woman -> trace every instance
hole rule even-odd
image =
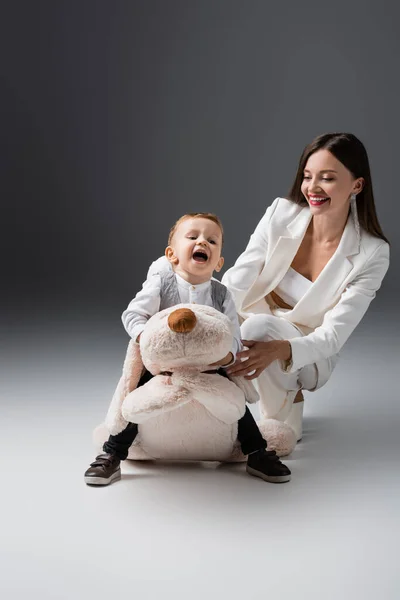
[[[295,431],[298,439],[302,437],[303,390],[315,391],[327,382],[337,362],[340,349],[363,317],[381,284],[389,265],[389,245],[380,227],[376,213],[368,157],[363,144],[352,134],[322,134],[306,147],[300,159],[298,171],[288,199],[277,198],[267,210],[251,237],[246,249],[221,279],[233,295],[238,313],[242,321],[241,331],[244,344],[248,349],[238,354],[238,360],[227,372],[253,380],[259,394],[262,416],[288,422]]]

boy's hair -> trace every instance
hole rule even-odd
[[[169,234],[168,241],[168,246],[171,245],[172,239],[177,229],[182,222],[188,219],[193,218],[203,218],[212,221],[217,224],[221,231],[222,235],[222,242],[223,244],[224,232],[223,227],[221,222],[218,216],[212,213],[187,213],[179,218],[175,223],[171,229]]]

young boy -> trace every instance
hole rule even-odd
[[[165,255],[173,269],[157,268],[159,261],[154,262],[142,289],[131,302],[121,318],[128,334],[138,343],[142,332],[149,318],[160,310],[181,303],[194,303],[213,306],[229,317],[234,327],[234,338],[231,350],[223,359],[211,366],[217,367],[220,375],[227,376],[222,369],[236,362],[236,353],[241,350],[240,328],[234,302],[228,289],[218,281],[212,278],[213,272],[221,270],[224,260],[221,254],[223,239],[223,227],[218,217],[210,213],[191,213],[181,217],[171,229]],[[267,443],[263,438],[248,407],[238,423],[238,437],[243,454],[248,455],[247,466],[248,472],[270,482],[285,482],[290,480],[290,470],[279,460],[274,451],[266,451]],[[126,459],[130,447],[138,433],[138,426],[131,422],[123,431],[115,436],[111,435],[103,447],[105,454],[98,455],[85,474],[85,483],[95,485],[107,485],[121,477],[120,461]],[[138,385],[143,385],[153,376],[147,371],[142,377]]]

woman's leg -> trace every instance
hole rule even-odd
[[[285,423],[291,427],[294,431],[296,435],[296,441],[298,442],[302,439],[303,431],[303,419],[304,401],[304,397],[301,391],[297,392],[297,393],[293,403],[292,408],[288,416],[285,420]]]
[[[290,415],[293,403],[299,390],[303,389],[312,390],[318,386],[318,369],[316,365],[308,365],[294,373],[288,373],[284,371],[283,364],[279,361],[274,361],[257,379],[252,380],[260,396],[260,413],[263,418],[273,418],[284,422]],[[303,335],[300,330],[287,320],[271,315],[258,314],[248,318],[241,326],[242,339],[261,341],[282,340],[289,339]],[[322,365],[329,378],[330,358]]]

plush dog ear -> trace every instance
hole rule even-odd
[[[105,420],[105,424],[110,434],[115,435],[121,432],[126,427],[128,423],[124,418],[121,411],[122,404],[125,398],[130,392],[136,388],[144,369],[144,366],[141,357],[139,345],[131,339],[128,346],[121,377],[113,396]]]
[[[246,380],[243,376],[229,376],[228,374],[229,379],[239,387],[243,392],[246,398],[246,402],[251,404],[253,403],[257,403],[259,399],[259,396],[256,390],[250,381]]]
[[[123,366],[123,375],[125,382],[124,394],[126,395],[136,388],[139,381],[145,369],[142,361],[139,344],[135,343],[134,340],[130,340]]]

